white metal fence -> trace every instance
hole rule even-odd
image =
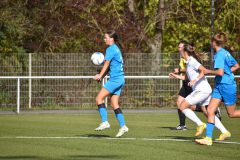
[[[96,108],[95,103],[95,98],[102,85],[92,80],[92,76],[96,74],[100,68],[91,64],[90,59],[91,54],[71,54],[34,54],[12,55],[5,57],[1,57],[2,65],[1,64],[0,83],[0,106],[2,110],[17,110],[18,113],[20,108],[25,110],[32,109],[75,109]],[[126,85],[123,91],[121,99],[121,107],[126,108],[155,107],[170,107],[175,106],[175,101],[180,85],[178,80],[168,78],[168,73],[178,66],[179,59],[178,54],[164,57],[163,54],[161,60],[155,62],[155,55],[151,54],[138,53],[134,54],[127,54],[125,62],[126,76]],[[213,80],[210,76],[209,79],[212,85]],[[239,81],[239,76],[236,76],[238,83]],[[204,65],[209,67],[209,65],[205,64]]]

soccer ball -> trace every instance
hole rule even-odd
[[[104,60],[104,55],[100,52],[96,52],[92,54],[91,59],[92,63],[96,65],[100,65],[103,64]]]

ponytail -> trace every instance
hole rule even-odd
[[[208,53],[203,52],[199,53],[196,53],[195,49],[196,49],[194,45],[195,44],[185,44],[184,47],[184,51],[188,53],[188,55],[194,57],[197,61],[201,62],[199,61],[207,61],[209,58],[210,57],[206,54]]]

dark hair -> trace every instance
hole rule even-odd
[[[217,34],[212,38],[212,43],[214,41],[215,42],[217,46],[219,46],[223,47],[227,41],[227,38],[225,33],[221,32]]]
[[[106,34],[110,35],[108,36],[114,39],[116,42],[118,40],[118,36],[116,32],[117,31],[112,30],[111,31],[107,31]]]
[[[116,32],[117,31],[112,30],[105,33],[108,34],[110,38],[113,38],[114,39],[114,43],[117,45],[120,50],[122,54],[123,60],[125,57],[123,51],[122,45],[121,45],[119,41],[119,37]]]
[[[197,61],[201,62],[202,61],[207,61],[209,57],[208,57],[207,53],[204,52],[200,53],[196,53],[195,49],[196,49],[193,43],[191,44],[185,44],[184,47],[184,51],[188,53],[188,55],[194,57]]]

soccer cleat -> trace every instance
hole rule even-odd
[[[184,124],[184,126],[178,125],[176,128],[176,130],[187,130],[187,128]]]
[[[225,132],[227,133],[223,133],[219,136],[220,137],[215,140],[219,141],[225,141],[223,140],[227,139],[231,137],[231,133],[229,132]]]
[[[206,124],[204,122],[203,124],[197,127],[197,131],[195,135],[196,137],[201,135],[205,129],[206,128]]]
[[[194,141],[198,144],[203,145],[208,145],[208,146],[212,145],[212,138],[208,137],[206,137],[202,139],[197,139]]]
[[[110,124],[106,121],[107,122],[103,122],[99,125],[100,126],[96,128],[95,131],[101,131],[107,129],[111,128],[110,127]]]
[[[128,128],[125,124],[124,126],[120,128],[118,133],[117,133],[116,137],[121,137],[122,136],[130,130]]]

